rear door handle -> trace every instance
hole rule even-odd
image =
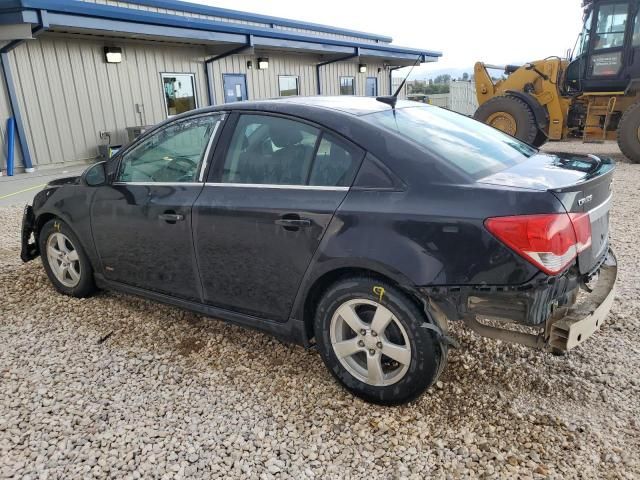
[[[184,219],[184,215],[178,214],[174,212],[165,212],[165,213],[158,215],[158,218],[167,222],[167,223],[174,224],[179,221],[183,221]]]
[[[312,223],[310,219],[296,219],[282,218],[275,221],[276,224],[285,227],[294,227],[298,228],[303,227],[310,227]]]

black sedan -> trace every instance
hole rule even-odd
[[[308,347],[317,346],[330,372],[353,393],[373,403],[398,404],[415,398],[436,380],[446,364],[448,348],[456,343],[448,334],[447,321],[461,320],[481,335],[561,353],[584,342],[604,321],[612,303],[617,266],[609,247],[608,229],[613,163],[606,158],[547,154],[472,119],[433,106],[401,101],[394,106],[372,98],[318,97],[241,103],[192,111],[160,124],[106,162],[91,165],[81,177],[52,181],[24,211],[21,258],[26,262],[40,255],[51,282],[62,293],[84,298],[100,288],[121,290],[264,331]],[[583,302],[576,302],[580,288],[589,293]]]

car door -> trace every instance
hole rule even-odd
[[[224,115],[218,113],[193,116],[172,122],[142,139],[122,154],[114,180],[109,185],[99,188],[92,203],[91,222],[93,237],[106,279],[188,299],[201,300],[201,290],[195,260],[192,237],[192,206],[204,185],[204,171]]]
[[[228,147],[218,150],[210,178],[194,206],[194,236],[205,301],[212,305],[260,317],[283,321],[288,318],[300,282],[336,210],[346,195],[364,154],[360,149],[314,125],[282,116],[254,113],[234,114],[225,128],[222,140]]]

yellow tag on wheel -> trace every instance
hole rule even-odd
[[[380,286],[374,286],[373,289],[373,293],[379,297],[379,301],[381,302],[385,293],[385,291],[384,287]]]

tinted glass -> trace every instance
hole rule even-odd
[[[162,79],[168,116],[172,116],[192,110],[196,108],[195,85],[194,74],[171,74],[162,74]]]
[[[354,81],[354,77],[340,77],[340,95],[354,95],[355,93]]]
[[[258,115],[242,115],[237,124],[225,159],[222,182],[233,183],[287,185],[305,185],[311,167],[319,130],[306,124],[279,117]]]
[[[635,47],[640,46],[640,13],[636,14],[634,22],[633,34],[632,41],[632,45]]]
[[[298,77],[294,76],[279,76],[279,96],[295,96],[299,94],[298,87]]]
[[[622,47],[624,42],[624,37],[627,18],[628,2],[603,5],[599,7],[596,34],[595,50],[610,48]]]
[[[476,179],[494,173],[521,162],[538,151],[534,148],[496,129],[467,117],[441,108],[429,106],[396,109],[395,115],[391,109],[361,117],[376,125],[397,133],[414,142],[441,159],[457,167]]]
[[[309,185],[322,186],[350,186],[356,171],[360,158],[360,152],[347,146],[328,133],[323,136],[318,148],[309,179]]]
[[[123,156],[118,180],[126,182],[195,182],[199,166],[217,122],[221,119],[221,115],[210,115],[178,121],[153,134]]]

